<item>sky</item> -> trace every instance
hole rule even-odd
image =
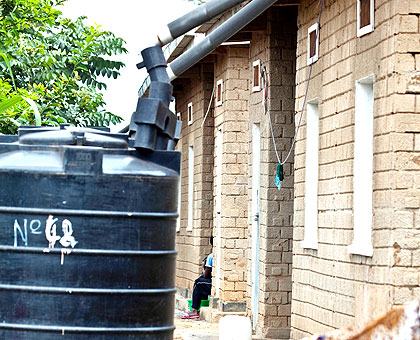
[[[105,79],[109,89],[103,91],[107,110],[124,118],[125,122],[115,127],[110,127],[114,132],[129,124],[131,115],[137,106],[138,91],[146,75],[144,70],[138,70],[135,65],[141,61],[140,50],[149,47],[152,40],[161,27],[186,13],[195,7],[193,3],[183,0],[67,0],[64,6],[60,8],[64,16],[73,19],[83,15],[88,17],[86,23],[101,25],[103,29],[111,31],[118,36],[123,38],[127,43],[128,54],[124,55],[118,55],[113,59],[123,61],[127,66],[121,70],[121,75],[117,80],[111,79]]]

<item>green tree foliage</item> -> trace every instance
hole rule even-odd
[[[103,95],[97,90],[106,89],[106,84],[100,80],[100,75],[110,78],[118,78],[120,69],[125,65],[121,62],[112,60],[111,56],[126,52],[123,39],[116,37],[113,33],[102,30],[99,26],[87,26],[84,22],[85,18],[81,17],[74,21],[63,17],[57,6],[61,5],[67,0],[0,0],[0,133],[15,133],[19,125],[39,123],[37,116],[43,125],[56,125],[60,123],[69,123],[76,126],[107,126],[120,122],[122,118],[105,110]]]

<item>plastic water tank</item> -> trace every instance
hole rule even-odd
[[[127,137],[90,129],[60,128],[22,129],[17,143],[0,143],[0,339],[101,339],[105,340],[132,339],[172,339],[175,284],[175,233],[177,212],[179,153],[171,151],[161,151],[143,154],[129,148]]]

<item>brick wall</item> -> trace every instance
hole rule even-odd
[[[292,240],[293,206],[293,154],[285,165],[285,179],[282,184],[282,190],[278,190],[274,183],[278,162],[271,134],[268,114],[264,113],[262,102],[263,94],[262,90],[250,93],[249,120],[248,130],[252,132],[252,124],[260,125],[261,140],[260,215],[259,293],[258,322],[256,329],[257,336],[264,338],[289,339],[290,331]],[[296,27],[297,7],[292,7],[271,8],[267,14],[267,32],[254,33],[250,49],[250,67],[255,60],[260,60],[262,67],[267,67],[269,86],[269,99],[275,139],[280,159],[284,161],[290,148],[294,133],[294,102],[296,39]],[[248,267],[248,302],[251,298],[252,266],[252,217],[250,215],[248,233],[249,256]],[[249,147],[250,176],[252,173],[252,135],[250,132]],[[249,179],[249,212],[251,209],[252,175]],[[248,309],[252,304],[248,303]]]
[[[298,338],[316,332],[321,332],[378,316],[391,306],[403,303],[417,296],[419,292],[418,255],[416,248],[419,238],[418,224],[419,220],[419,153],[420,111],[418,82],[420,42],[419,37],[419,6],[412,1],[375,1],[375,30],[359,39],[356,35],[356,0],[327,0],[322,15],[320,37],[320,57],[313,67],[308,99],[319,98],[319,133],[318,235],[319,241],[318,250],[303,249],[300,243],[303,239],[305,206],[304,198],[305,184],[305,160],[306,138],[306,114],[304,116],[295,151],[295,189],[293,263],[292,338]],[[372,233],[373,257],[350,255],[347,248],[353,237],[353,168],[364,164],[353,164],[354,138],[355,82],[371,74],[374,76],[373,228]],[[318,1],[304,0],[299,8],[298,27],[296,110],[301,110],[309,69],[307,62],[307,29],[318,20]]]
[[[248,176],[247,167],[248,139],[247,120],[248,100],[247,96],[248,90],[248,47],[219,47],[215,67],[214,82],[223,79],[223,104],[214,108],[214,137],[217,138],[217,131],[221,130],[223,135],[222,150],[215,150],[216,159],[215,163],[221,165],[221,194],[220,227],[217,221],[219,212],[214,210],[214,234],[215,238],[214,251],[216,271],[213,275],[213,287],[215,287],[215,294],[220,299],[219,309],[241,310],[245,302],[246,284],[246,240],[247,218],[247,190]],[[219,199],[217,195],[218,188],[214,187],[215,202]],[[214,176],[217,177],[217,166],[214,171]],[[221,157],[220,163],[218,163],[217,157]],[[215,186],[217,181],[215,177]]]
[[[181,209],[180,214],[181,224],[180,230],[177,234],[176,245],[178,252],[177,260],[176,285],[186,295],[190,295],[194,281],[201,272],[202,260],[211,250],[209,239],[212,233],[212,227],[213,195],[212,191],[213,183],[213,117],[211,111],[203,127],[201,125],[209,104],[212,89],[213,69],[212,65],[200,64],[187,71],[188,80],[184,79],[176,80],[174,84],[182,85],[182,91],[174,93],[176,100],[176,112],[181,112],[183,124],[180,141],[177,148],[182,151],[181,170]],[[187,230],[188,220],[188,150],[191,144],[194,148],[194,177],[193,226],[192,230]],[[193,125],[187,125],[187,106],[191,101],[193,105]]]
[[[391,132],[385,145],[389,145],[390,153],[383,152],[382,169],[385,162],[391,161],[392,166],[386,166],[388,175],[394,175],[392,180],[385,184],[386,173],[381,173],[378,177],[378,184],[385,191],[389,191],[391,200],[386,211],[391,210],[389,214],[384,213],[380,216],[382,225],[392,218],[392,227],[389,241],[389,247],[392,258],[391,278],[393,286],[391,294],[393,304],[397,305],[418,297],[420,292],[420,279],[418,275],[420,263],[420,253],[418,249],[418,243],[420,239],[420,178],[419,174],[420,168],[420,45],[420,4],[416,1],[400,1],[396,4],[391,2],[383,9],[385,21],[387,12],[392,14],[390,24],[398,35],[391,37],[388,45],[392,43],[395,49],[388,52],[386,57],[390,70],[382,79],[383,87],[386,79],[389,98],[388,105],[391,105],[392,113],[384,117],[391,123]],[[384,206],[384,200],[389,197],[381,197]],[[382,106],[387,105],[383,99]]]

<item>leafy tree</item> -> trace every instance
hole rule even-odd
[[[84,22],[85,17],[81,17],[74,21],[63,17],[57,6],[61,5],[67,0],[0,0],[0,133],[15,133],[18,125],[39,123],[53,125],[63,122],[78,126],[106,126],[121,122],[122,118],[105,110],[103,95],[97,90],[106,89],[106,84],[100,80],[100,75],[110,78],[117,78],[124,63],[112,60],[110,56],[127,52],[124,46],[124,40],[110,32],[104,31],[98,26],[87,26]]]

